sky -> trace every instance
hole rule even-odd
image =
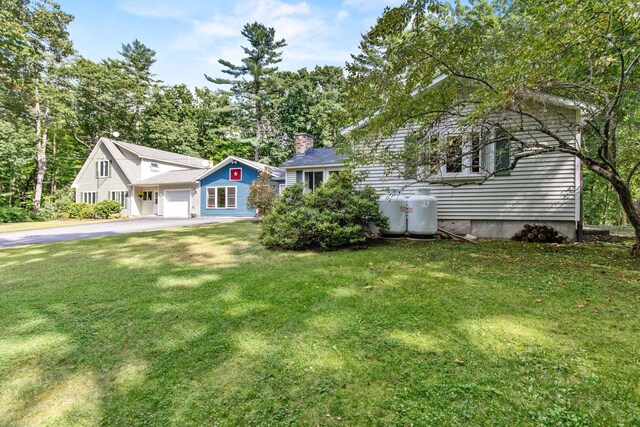
[[[283,50],[283,60],[279,65],[280,70],[296,70],[304,67],[312,68],[316,65],[344,65],[356,51],[362,35],[373,25],[385,6],[400,5],[400,0],[141,0],[58,0],[63,10],[76,18],[68,28],[78,54],[94,61],[117,56],[122,44],[137,39],[156,51],[157,62],[152,69],[157,78],[168,84],[185,83],[191,87],[212,86],[203,75],[221,76],[219,58],[238,63],[243,56],[242,45],[248,45],[240,33],[244,23],[257,21],[275,29],[277,39],[285,38],[288,45]]]

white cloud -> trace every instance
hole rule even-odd
[[[343,8],[349,8],[358,9],[364,11],[376,11],[381,10],[387,6],[394,7],[402,4],[405,0],[344,0],[343,4]]]
[[[338,11],[338,12],[336,15],[336,20],[341,21],[346,19],[349,17],[349,13],[346,10],[342,9]]]

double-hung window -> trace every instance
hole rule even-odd
[[[312,191],[321,185],[324,179],[324,171],[313,171],[311,172],[304,172],[304,180],[305,188]]]
[[[237,187],[233,186],[223,186],[219,187],[207,187],[207,209],[232,209],[237,207]]]
[[[96,192],[81,192],[81,196],[80,199],[82,203],[93,204],[97,203],[96,202]]]
[[[96,163],[96,176],[99,178],[107,178],[111,176],[111,165],[109,160],[101,160],[97,162]]]
[[[112,200],[119,202],[122,208],[127,208],[128,192],[126,191],[110,191],[109,194],[109,199]]]
[[[476,132],[471,132],[463,135],[449,135],[443,136],[444,140],[444,164],[441,169],[442,175],[471,176],[480,174],[483,166],[482,162],[484,149],[482,145],[480,133]]]

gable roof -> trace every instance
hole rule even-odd
[[[349,157],[345,154],[337,154],[335,148],[310,148],[303,154],[297,154],[280,165],[281,168],[302,167],[307,167],[325,165],[343,165],[345,160]]]
[[[106,138],[100,138],[90,153],[82,167],[74,179],[71,185],[71,188],[76,188],[78,179],[84,174],[91,163],[90,161],[95,155],[101,146],[103,145],[121,169],[129,183],[133,182],[133,177],[136,176],[136,165],[131,162],[127,159],[123,158],[122,154],[112,141]]]
[[[104,137],[100,140],[110,141],[109,142],[134,154],[141,158],[176,164],[193,168],[202,169],[209,167],[210,163],[208,160],[190,156],[184,155],[135,144],[113,140]]]
[[[200,174],[195,180],[200,180],[220,169],[225,166],[235,161],[236,162],[242,163],[261,172],[265,171],[271,175],[274,179],[279,180],[285,180],[286,172],[282,169],[254,161],[249,160],[233,156],[230,156],[220,162],[210,169],[205,172]]]

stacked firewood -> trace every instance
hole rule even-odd
[[[535,225],[525,224],[522,230],[516,232],[512,239],[513,241],[547,243],[562,243],[566,242],[567,238],[552,227],[542,224],[533,224]]]

